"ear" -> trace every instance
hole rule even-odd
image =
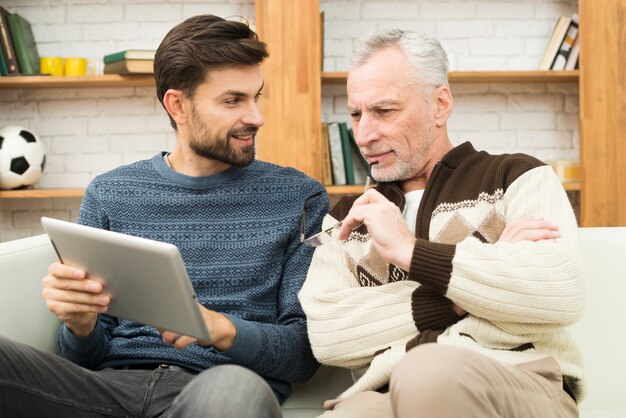
[[[434,117],[435,123],[437,127],[441,127],[445,125],[452,112],[453,105],[453,101],[451,93],[447,86],[439,86],[435,91],[433,95],[433,99],[435,107],[435,112]]]
[[[182,91],[173,89],[168,89],[163,98],[163,104],[168,113],[174,120],[178,126],[186,124],[187,120],[187,112],[186,99]]]

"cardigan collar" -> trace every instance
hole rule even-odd
[[[451,149],[439,162],[437,162],[451,169],[455,169],[466,159],[477,152],[470,142],[465,142]],[[376,190],[385,196],[389,200],[399,207],[401,211],[404,209],[405,201],[404,193],[398,182],[381,182],[376,186]]]

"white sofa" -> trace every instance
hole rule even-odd
[[[580,228],[582,250],[588,287],[587,309],[582,320],[570,328],[581,345],[585,357],[588,388],[587,398],[581,405],[581,417],[586,418],[611,418],[626,417],[626,391],[621,384],[626,374],[626,323],[621,323],[620,318],[626,319],[626,313],[620,310],[626,295],[626,227],[620,228]],[[56,258],[46,234],[0,244],[0,334],[45,350],[54,351],[54,335],[59,324],[57,319],[47,310],[41,297],[40,280],[46,273],[48,265]],[[347,371],[322,366],[310,382],[303,385],[295,385],[292,396],[282,405],[284,418],[296,418],[315,417],[321,413],[323,401],[334,397],[350,384],[350,376]]]

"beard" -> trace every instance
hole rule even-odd
[[[406,180],[412,178],[415,174],[416,168],[415,164],[400,158],[390,166],[386,167],[382,167],[377,164],[371,165],[371,170],[372,178],[378,182],[390,182]]]
[[[403,181],[411,179],[419,175],[424,168],[424,158],[429,152],[436,139],[436,135],[432,132],[428,131],[426,135],[420,137],[427,138],[421,142],[418,148],[409,154],[401,154],[396,153],[395,157],[395,161],[388,165],[384,165],[375,164],[371,166],[371,170],[372,178],[378,182],[386,182]],[[367,147],[361,149],[366,153],[372,154],[381,153],[388,150],[381,150]],[[416,136],[412,139],[417,142],[420,136]]]
[[[258,128],[249,126],[229,130],[224,138],[220,138],[214,135],[208,127],[194,114],[193,117],[197,129],[193,129],[190,133],[189,145],[192,151],[198,155],[206,158],[219,161],[237,167],[244,167],[249,165],[254,161],[256,154],[254,139],[252,145],[241,147],[234,147],[231,141],[233,136],[256,135]]]

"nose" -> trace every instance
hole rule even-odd
[[[242,120],[242,124],[249,126],[254,126],[258,128],[264,124],[264,119],[260,107],[260,103],[255,101],[251,103],[251,105],[247,107],[246,112]]]
[[[358,146],[362,148],[368,146],[372,142],[378,140],[380,136],[379,129],[377,122],[370,117],[364,112],[360,117],[359,120],[353,121],[353,130],[355,141]]]

